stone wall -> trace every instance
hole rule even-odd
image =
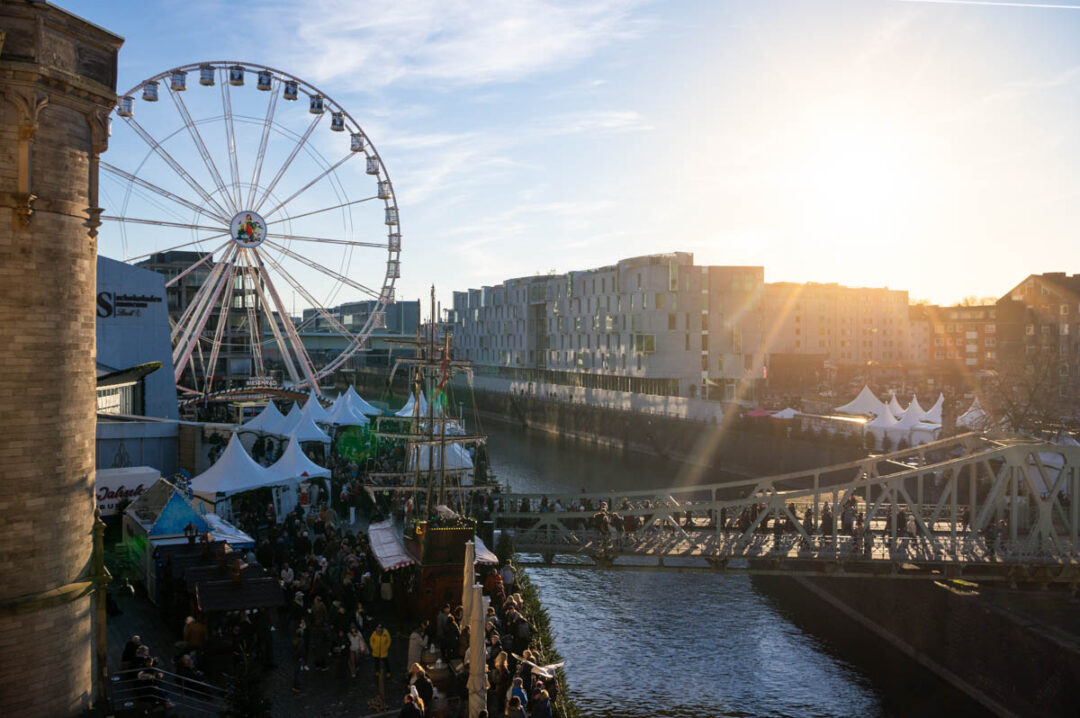
[[[772,597],[786,603],[811,623],[810,628],[829,640],[857,640],[872,651],[894,651],[916,661],[999,716],[1061,716],[1074,714],[1080,695],[1080,647],[1068,634],[1000,606],[991,587],[983,595],[958,593],[931,582],[893,579],[754,577],[755,585]],[[1067,593],[1011,596],[1021,603],[1055,601],[1067,612],[1071,604]]]
[[[95,503],[93,498],[96,395],[95,340],[96,184],[97,156],[107,146],[106,118],[114,102],[116,55],[122,39],[44,3],[6,2],[0,5],[0,29],[5,30],[0,55],[0,337],[0,465],[3,469],[0,503],[0,576],[0,715],[57,716],[80,714],[90,707],[94,695],[95,575],[91,563]]]

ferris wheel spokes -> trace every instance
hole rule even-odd
[[[225,292],[221,304],[222,310],[219,317],[212,344],[209,363],[203,370],[204,378],[203,392],[207,393],[212,385],[225,327],[228,323],[228,314],[227,309],[231,304],[235,283],[229,278],[226,283]],[[197,381],[197,375],[193,370],[192,379]],[[202,360],[200,347],[200,361]]]
[[[282,337],[281,330],[272,315],[268,317],[271,330],[280,351],[287,370],[292,381],[298,384],[300,381],[300,376],[287,345],[287,341]],[[264,307],[270,306],[260,283],[256,283],[256,292],[260,305]],[[287,320],[282,322],[283,326]],[[256,257],[257,262],[260,258]]]
[[[355,200],[353,200],[329,207],[311,211],[267,221],[267,226],[283,222],[298,220],[298,219],[325,212],[378,199],[381,199],[376,195]]]
[[[214,227],[161,220],[155,220],[139,218],[119,216],[110,216],[106,215],[101,217],[102,220],[107,220],[119,222],[150,225],[165,227],[217,232],[218,235],[197,240],[189,244],[195,243],[220,236],[225,236],[221,226]],[[154,253],[149,253],[145,255],[139,255],[140,257],[149,256]],[[163,250],[157,250],[162,252],[170,250],[167,249]]]
[[[178,383],[193,349],[198,343],[211,312],[212,308],[226,284],[230,283],[235,267],[235,257],[236,249],[230,251],[228,259],[215,267],[218,275],[210,277],[205,284],[214,286],[213,292],[201,292],[200,302],[195,303],[199,307],[194,316],[194,320],[184,323],[183,318],[179,324],[186,327],[174,349],[173,359],[175,376],[174,380]]]
[[[344,240],[328,238],[276,233],[268,233],[265,235],[269,238],[292,240],[329,244],[344,245],[351,246],[387,249],[389,244],[385,242],[381,243],[365,242],[351,240]]]
[[[336,317],[322,306],[287,270],[267,254],[265,261],[295,290],[316,309],[317,313],[321,316],[332,326],[351,340],[358,339]]]
[[[247,198],[246,206],[251,206],[254,201],[263,165],[275,114],[279,95],[277,88],[280,82],[275,78],[270,91],[270,98],[257,154],[251,183]]]
[[[311,122],[305,132],[295,146],[271,182],[263,192],[253,209],[257,212],[269,197],[280,180],[300,151],[306,144],[311,135],[321,120],[323,115],[318,113]]]
[[[124,120],[148,146],[180,176],[206,203],[224,216],[231,214],[197,183],[194,179],[164,148],[159,142],[132,117],[126,116]]]
[[[314,369],[297,331],[289,319],[289,315],[263,262],[260,253],[252,248],[252,253],[259,265],[261,271],[260,273],[263,280],[280,317],[282,317],[286,334],[289,338],[306,379],[314,390],[317,386],[317,382]]]
[[[205,144],[197,125],[193,120],[180,92],[169,88],[168,93],[182,118],[185,126],[210,175],[223,199],[229,196],[222,177]]]
[[[314,178],[287,198],[278,203],[276,206],[264,213],[264,216],[271,216],[290,202],[322,179],[330,174],[350,159],[360,153],[349,152],[336,163],[328,167]]]
[[[255,302],[248,300],[248,284],[250,283],[251,296],[254,297],[254,286],[259,280],[254,266],[251,261],[250,254],[253,250],[244,249],[242,253],[246,269],[244,273],[244,283],[245,287],[244,300],[249,334],[255,367],[256,375],[263,376],[265,371],[261,348],[261,341],[258,335],[259,324],[256,312]],[[266,318],[272,321],[272,316]]]
[[[226,194],[235,201],[234,210],[238,212],[241,208],[241,193],[239,183],[239,172],[231,98],[230,82],[227,69],[220,72],[222,81],[220,82],[225,122],[227,151],[229,159],[230,176],[232,183],[233,194]]]
[[[231,239],[215,249],[206,253],[203,257],[192,264],[178,274],[178,275],[167,281],[165,285],[167,288],[172,286],[185,276],[206,262],[211,260],[216,253],[234,244]]]
[[[355,289],[357,289],[375,298],[380,298],[380,293],[314,261],[302,255],[295,253],[283,245],[273,242],[268,239],[265,244],[272,246],[287,256],[300,262]]]
[[[228,224],[229,219],[223,215],[212,210],[198,205],[190,201],[137,176],[120,169],[102,160],[99,167],[127,181],[180,204],[202,215],[218,220],[223,224]]]

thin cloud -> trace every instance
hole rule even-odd
[[[359,5],[352,0],[323,0],[302,5],[282,4],[260,16],[274,19],[263,23],[265,32],[288,54],[292,64],[320,82],[330,81],[356,89],[375,89],[411,81],[458,86],[469,86],[516,81],[530,75],[570,67],[613,43],[636,36],[642,22],[629,16],[641,0],[593,0],[586,2],[559,2],[555,0],[521,0],[515,3],[498,0],[422,0],[406,3],[389,0],[377,0]]]
[[[955,5],[992,6],[1015,8],[1080,10],[1080,5],[1076,4],[1038,3],[1015,2],[992,0],[893,0],[898,2]]]

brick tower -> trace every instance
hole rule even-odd
[[[96,618],[103,580],[99,562],[93,560],[95,413],[95,285],[98,156],[107,146],[107,117],[115,101],[116,62],[122,39],[45,2],[0,0],[0,716],[69,716],[89,709],[99,688],[96,638],[103,637],[103,625]]]

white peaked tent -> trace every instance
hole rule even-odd
[[[940,393],[937,399],[931,408],[924,413],[923,420],[930,423],[941,424],[942,422],[942,411],[945,399],[944,394]]]
[[[312,478],[331,478],[331,471],[318,465],[304,454],[300,447],[300,442],[293,435],[279,460],[269,467],[268,471],[283,480],[300,481]]]
[[[416,402],[415,396],[411,393],[405,405],[395,413],[396,416],[406,418],[414,416],[414,409]],[[422,392],[420,394],[420,401],[419,414],[421,418],[426,417],[428,413],[428,403]]]
[[[896,423],[886,429],[886,433],[895,446],[902,440],[906,441],[911,445],[911,431],[920,425],[921,413],[916,406],[909,406],[908,410],[904,412],[897,419]]]
[[[291,434],[293,430],[300,422],[302,418],[300,409],[295,402],[287,415],[285,415],[278,427],[277,433],[282,436],[287,436]]]
[[[268,401],[266,407],[256,416],[251,419],[240,427],[242,430],[259,432],[265,434],[278,434],[278,429],[285,418],[276,407],[273,401]]]
[[[328,417],[329,423],[338,426],[360,426],[370,423],[368,418],[355,410],[352,404],[347,401],[343,401],[339,400],[334,406]]]
[[[956,427],[977,430],[986,428],[989,421],[988,414],[983,410],[977,397],[976,397],[969,409],[958,417],[956,421]]]
[[[326,424],[330,423],[329,418],[329,412],[322,406],[315,393],[312,389],[301,413],[309,417],[313,422]]]
[[[895,426],[898,422],[888,410],[884,410],[864,426],[864,433],[869,431],[875,438],[875,445],[880,446],[889,429]]]
[[[878,416],[887,413],[886,405],[877,398],[868,386],[864,386],[857,397],[849,403],[835,409],[839,413],[858,415],[872,414]]]
[[[436,470],[441,468],[442,455],[442,446],[421,446],[416,453],[411,455],[408,462],[408,470],[414,470],[419,466],[420,471],[425,471],[434,466]],[[466,448],[461,443],[445,443],[446,471],[468,471],[473,469],[473,462]]]
[[[247,453],[236,434],[233,434],[221,456],[208,470],[191,479],[192,490],[195,495],[212,504],[236,494],[254,489],[284,483],[275,475],[270,473],[268,469],[257,464]]]
[[[331,410],[337,409],[342,403],[347,404],[358,414],[369,416],[377,416],[383,413],[379,409],[373,406],[357,394],[351,384],[336,400]]]
[[[326,444],[331,444],[331,438],[316,425],[309,416],[301,415],[300,420],[290,433],[290,438],[300,442],[320,442]]]
[[[792,408],[786,408],[771,415],[771,418],[776,419],[787,420],[792,419],[801,413]]]
[[[905,412],[905,410],[899,402],[895,394],[892,394],[888,403],[887,407],[895,418],[899,419]]]
[[[917,394],[913,394],[907,410],[910,411],[914,408],[918,413],[921,419],[925,418],[926,412],[919,403],[917,398]]]

